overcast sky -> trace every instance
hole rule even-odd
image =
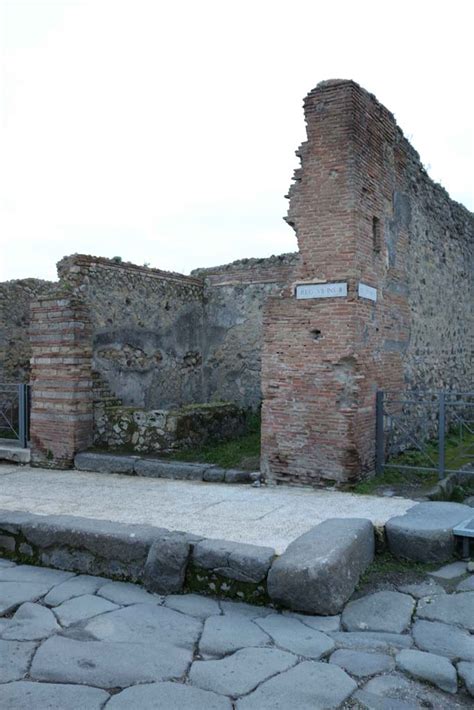
[[[55,0],[0,0],[0,280],[25,277],[56,278],[55,263],[64,255],[76,252],[113,257],[186,273],[193,268],[223,263],[248,256],[263,256],[297,250],[293,232],[282,220],[287,208],[286,195],[297,160],[293,152],[304,138],[302,99],[321,79],[350,77],[375,94],[393,112],[433,178],[443,184],[453,197],[474,211],[473,0],[324,1],[310,0]]]

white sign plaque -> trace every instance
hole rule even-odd
[[[347,282],[342,282],[340,283],[330,283],[308,284],[303,284],[297,285],[295,291],[296,299],[313,299],[339,297],[343,297],[347,296]]]
[[[360,282],[358,286],[358,293],[359,297],[368,299],[373,301],[377,301],[377,289]]]

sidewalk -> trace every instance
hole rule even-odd
[[[38,514],[62,514],[132,523],[143,523],[192,533],[205,536],[274,547],[278,553],[283,552],[291,541],[327,518],[368,518],[376,524],[384,524],[388,518],[402,514],[414,505],[414,501],[395,497],[364,496],[335,491],[277,487],[254,488],[246,485],[228,485],[73,471],[57,471],[4,464],[0,466],[0,509],[25,511]]]

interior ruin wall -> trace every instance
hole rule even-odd
[[[202,377],[204,401],[222,400],[238,403],[245,408],[257,409],[261,403],[261,355],[263,340],[263,309],[268,297],[279,294],[290,280],[298,258],[298,254],[285,254],[264,259],[245,259],[224,266],[197,270],[192,273],[204,280],[203,338],[202,343]]]
[[[0,383],[28,383],[30,371],[31,346],[29,338],[30,314],[31,302],[35,300],[40,296],[51,291],[53,287],[52,282],[31,278],[15,280],[0,283]]]

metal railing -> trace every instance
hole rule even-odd
[[[414,392],[407,394],[378,391],[376,397],[376,473],[380,474],[386,469],[415,470],[426,473],[437,472],[439,479],[443,479],[448,473],[462,473],[470,464],[474,464],[474,392]],[[410,451],[420,452],[424,460],[422,465],[414,464],[390,462],[391,458]],[[455,444],[457,452],[455,461],[461,464],[454,468],[446,467],[446,447],[448,435],[451,443]]]
[[[26,384],[8,384],[0,383],[0,438],[10,439],[18,442],[22,448],[27,448],[29,436],[30,385]]]

